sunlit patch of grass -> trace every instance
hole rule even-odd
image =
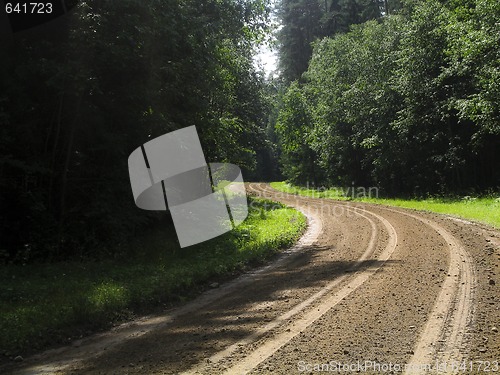
[[[388,199],[380,199],[372,198],[360,199],[361,201],[371,203],[421,210],[451,215],[488,224],[500,229],[500,198],[489,198],[474,198],[456,199],[434,198],[418,200]]]
[[[90,305],[100,311],[107,310],[123,308],[129,303],[129,299],[128,290],[122,286],[116,283],[112,282],[103,282],[93,288],[93,289],[89,294],[89,301]]]
[[[306,227],[306,221],[303,215],[294,210],[285,207],[274,202],[259,200],[253,200],[254,204],[250,204],[250,214],[248,219],[238,228],[237,233],[242,234],[246,234],[250,241],[241,241],[239,245],[240,252],[258,254],[261,259],[273,249],[278,249],[293,244],[297,238],[297,228],[300,232]]]
[[[451,215],[466,219],[473,220],[494,226],[500,229],[500,197],[496,196],[484,197],[455,197],[451,198],[441,197],[422,199],[403,199],[381,198],[362,198],[352,197],[344,195],[345,189],[340,188],[316,189],[308,189],[291,185],[285,182],[274,182],[270,184],[276,190],[288,193],[311,197],[322,198],[328,198],[340,200],[352,200],[364,202],[433,212],[438,213]]]
[[[183,249],[179,248],[174,232],[161,229],[152,230],[135,240],[131,245],[130,254],[119,261],[81,262],[18,266],[11,265],[2,267],[0,275],[0,354],[10,357],[46,347],[52,344],[65,342],[70,337],[108,326],[111,322],[130,317],[134,313],[143,313],[163,304],[190,298],[208,282],[240,272],[250,264],[257,264],[267,259],[281,249],[294,243],[300,236],[306,226],[306,219],[302,214],[283,205],[260,199],[251,199],[249,206],[249,216],[238,228],[210,241]]]

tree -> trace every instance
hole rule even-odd
[[[378,180],[379,171],[393,146],[389,124],[398,109],[398,99],[396,94],[391,88],[389,79],[395,66],[396,56],[392,53],[398,44],[397,23],[392,21],[382,24],[372,21],[360,26],[353,27],[351,32],[331,39],[327,38],[316,44],[313,58],[306,76],[307,82],[304,89],[310,102],[313,115],[314,128],[311,146],[319,155],[320,164],[325,171],[329,184],[371,184]]]
[[[284,0],[280,3],[279,14],[283,26],[278,35],[279,47],[279,64],[282,76],[289,83],[300,78],[302,74],[307,68],[312,52],[311,44],[320,33],[320,20],[322,16],[318,0]]]
[[[295,80],[300,80],[301,76],[307,69],[312,53],[312,43],[318,38],[347,32],[351,25],[362,23],[369,20],[381,18],[383,10],[383,3],[379,0],[327,0],[323,1],[313,0],[281,0],[278,13],[282,23],[282,29],[278,32],[279,56],[279,64],[282,76],[288,84]]]
[[[283,174],[292,182],[298,184],[304,184],[308,183],[317,184],[321,179],[317,166],[317,159],[316,155],[309,145],[309,138],[312,128],[312,123],[308,106],[297,82],[293,82],[288,89],[283,98],[283,104],[276,125],[276,130],[281,148],[281,161],[283,168]]]

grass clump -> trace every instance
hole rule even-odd
[[[301,213],[277,203],[259,199],[251,199],[249,203],[249,216],[238,228],[210,241],[180,250],[174,230],[155,229],[143,235],[132,244],[130,253],[122,259],[96,262],[72,262],[52,264],[11,265],[3,266],[0,275],[0,353],[3,362],[18,355],[35,351],[102,328],[109,327],[111,323],[123,320],[173,302],[190,298],[204,288],[207,283],[236,274],[249,265],[262,262],[283,248],[292,244],[299,238],[306,226],[306,219]]]

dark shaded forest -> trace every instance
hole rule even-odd
[[[98,258],[102,256],[118,257],[129,239],[143,229],[159,223],[168,214],[141,211],[135,206],[130,187],[127,160],[130,153],[148,140],[183,127],[196,125],[207,160],[214,162],[231,162],[241,167],[247,180],[258,179],[257,170],[263,171],[270,151],[265,136],[269,103],[266,97],[263,74],[255,69],[253,61],[254,47],[265,35],[270,7],[260,0],[184,1],[173,0],[141,1],[114,1],[84,0],[66,15],[43,25],[16,33],[8,32],[6,18],[2,18],[0,100],[0,260],[19,263],[36,260],[58,260],[70,258]]]

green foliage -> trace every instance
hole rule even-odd
[[[276,131],[282,151],[281,158],[281,162],[283,166],[283,172],[293,183],[305,183],[309,181],[315,182],[319,179],[316,173],[316,156],[308,144],[308,139],[312,126],[311,118],[307,104],[298,84],[294,81],[282,99],[283,103],[275,127]]]
[[[327,0],[323,1],[313,0],[281,0],[278,7],[278,14],[282,23],[282,27],[278,34],[279,54],[280,69],[282,78],[288,83],[300,79],[302,74],[307,70],[312,53],[312,43],[318,38],[347,32],[350,26],[374,19],[379,19],[382,15],[384,2],[380,0]]]
[[[290,95],[303,98],[297,110],[308,115],[306,130],[302,130],[302,149],[312,149],[317,156],[323,183],[329,185],[377,186],[389,194],[422,194],[494,189],[500,186],[500,171],[494,167],[500,163],[499,110],[499,24],[500,8],[494,0],[455,1],[444,4],[436,0],[407,1],[400,14],[354,26],[347,33],[317,41],[307,71],[303,76],[301,86],[290,86]],[[308,170],[309,161],[305,158],[295,158],[293,168],[283,168],[284,176],[293,182],[297,182],[295,170]],[[297,136],[288,141],[284,136],[283,152],[298,145]],[[290,106],[284,105],[279,116],[289,119]]]
[[[387,31],[397,27],[391,19],[383,24],[372,21],[360,26],[353,27],[351,32],[318,42],[315,47],[316,52],[311,61],[310,68],[306,75],[308,81],[304,87],[304,92],[310,99],[314,121],[314,128],[310,146],[320,155],[320,164],[326,172],[329,182],[349,185],[353,182],[358,185],[368,184],[373,165],[380,165],[384,160],[378,160],[372,163],[367,162],[367,155],[377,159],[382,148],[390,148],[386,144],[386,134],[389,130],[387,120],[396,110],[398,95],[391,89],[389,78],[395,65],[396,55],[387,53],[398,43],[398,38]]]
[[[449,56],[450,64],[444,72],[445,77],[456,76],[468,80],[472,89],[460,97],[452,98],[452,105],[458,110],[460,119],[465,121],[470,120],[477,124],[481,128],[480,137],[487,134],[500,135],[500,125],[498,119],[500,112],[499,106],[500,100],[500,56],[499,41],[500,25],[497,20],[500,13],[500,5],[496,1],[478,0],[475,5],[474,11],[467,7],[456,7],[453,21],[448,24],[449,40],[447,51]]]
[[[320,32],[320,20],[322,15],[318,0],[282,0],[280,3],[279,14],[283,25],[278,37],[279,43],[280,55],[279,53],[281,74],[285,81],[290,82],[300,78],[301,74],[307,69],[308,62],[312,52],[311,44]]]
[[[135,313],[142,313],[156,306],[188,298],[201,290],[206,283],[238,273],[250,265],[259,263],[273,255],[282,248],[293,244],[306,227],[306,218],[298,212],[271,201],[255,199],[250,201],[249,218],[235,230],[208,242],[179,250],[173,232],[154,229],[132,241],[130,254],[122,260],[95,262],[71,262],[50,264],[18,265],[5,266],[0,276],[1,287],[0,298],[0,355],[12,356],[42,348],[67,339],[130,317]]]

